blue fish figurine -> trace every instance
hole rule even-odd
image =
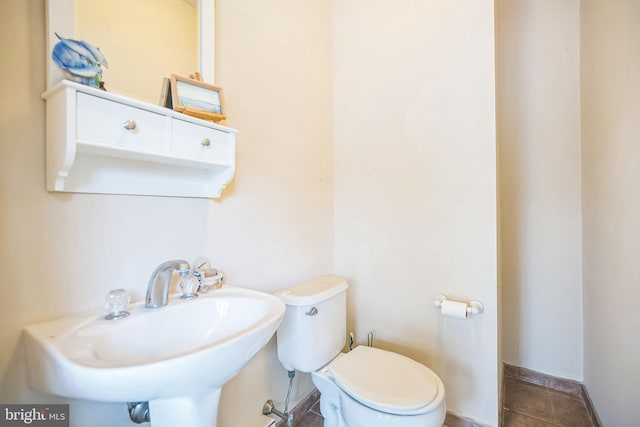
[[[56,32],[56,35],[60,41],[56,44],[52,52],[52,57],[54,61],[62,70],[66,77],[70,80],[83,84],[95,87],[101,87],[102,70],[101,66],[103,65],[108,68],[108,63],[105,57],[99,49],[86,41],[80,41],[61,37]]]

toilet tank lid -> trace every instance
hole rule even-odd
[[[286,305],[295,306],[303,306],[315,304],[333,297],[346,290],[348,286],[347,280],[339,276],[325,275],[298,285],[278,291],[275,295],[281,298]]]

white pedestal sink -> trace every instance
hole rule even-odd
[[[215,427],[221,386],[240,371],[273,336],[285,312],[285,305],[275,296],[252,290],[228,286],[190,300],[172,298],[167,306],[156,309],[145,309],[142,303],[130,307],[131,316],[118,320],[104,320],[102,314],[69,317],[49,322],[31,325],[25,328],[25,339],[30,385],[38,390],[66,397],[107,402],[149,402],[152,427],[173,427],[180,425],[195,427]]]

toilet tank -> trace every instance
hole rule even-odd
[[[279,360],[288,371],[313,372],[325,365],[341,352],[345,345],[346,339],[346,291],[349,285],[345,279],[337,276],[323,276],[312,280],[277,292],[276,294],[286,305],[286,311],[282,322],[277,331],[277,352]]]

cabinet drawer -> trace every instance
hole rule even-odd
[[[172,119],[171,150],[172,154],[179,157],[226,165],[231,165],[231,147],[228,141],[229,134],[225,132],[178,119]]]
[[[159,154],[164,154],[168,153],[167,119],[162,115],[83,93],[77,93],[77,105],[76,138],[92,142],[119,147],[136,151]],[[129,122],[130,130],[125,127],[125,122]]]

